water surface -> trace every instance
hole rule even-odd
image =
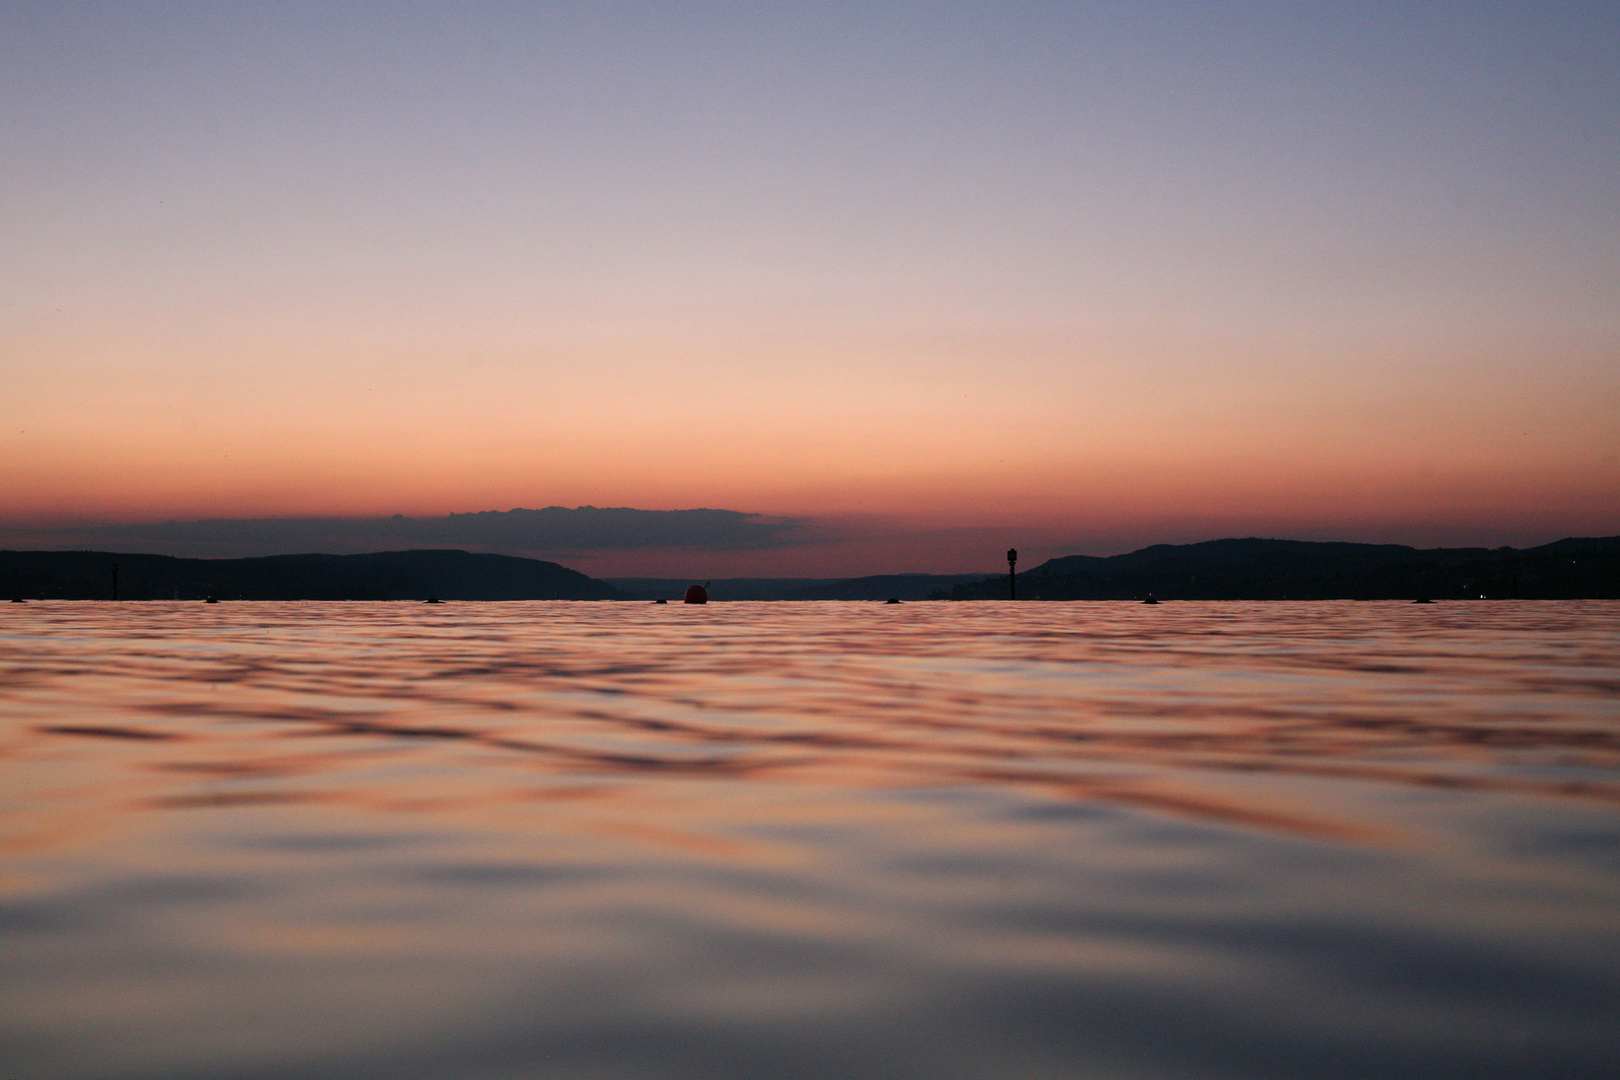
[[[1615,1075],[1620,1055],[1620,602],[1498,602],[1418,606],[1391,603],[709,604],[32,603],[0,606],[0,1066],[7,1078],[266,1078],[1146,1078],[1595,1077]]]

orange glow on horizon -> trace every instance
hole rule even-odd
[[[302,38],[252,6],[200,22],[162,13],[104,12],[106,31],[48,17],[1,44],[0,151],[13,163],[0,221],[0,529],[193,518],[411,515],[564,505],[732,509],[872,532],[747,559],[950,570],[1008,529],[1059,550],[1252,533],[1497,543],[1620,531],[1620,221],[1607,171],[1619,140],[1612,68],[1569,23],[1525,33],[1503,12],[1389,21],[1365,40],[1235,12],[1222,49],[1187,51],[1176,21],[1012,5],[981,22],[942,16],[928,44],[898,25],[849,41],[806,8],[803,41],[728,19],[718,37],[671,11],[705,61],[638,24],[582,37],[575,67],[517,59],[580,29],[541,5],[513,17],[511,55],[439,49],[485,16],[348,23]],[[414,54],[419,27],[443,70],[425,98],[378,57]],[[1420,30],[1440,53],[1406,48]]]

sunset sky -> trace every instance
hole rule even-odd
[[[0,4],[0,545],[241,554],[240,545],[170,542],[152,523],[247,518],[416,518],[540,507],[712,508],[759,516],[754,533],[623,543],[510,539],[488,549],[555,558],[592,574],[790,575],[994,571],[1011,544],[1029,565],[1054,555],[1246,535],[1491,546],[1620,533],[1620,4],[693,3],[683,4]]]

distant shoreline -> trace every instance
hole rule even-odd
[[[1327,600],[1620,599],[1620,537],[1566,539],[1529,549],[1441,548],[1249,538],[1154,546],[1112,557],[1072,556],[1053,559],[1017,575],[1019,600]],[[196,559],[160,555],[88,551],[0,551],[0,599],[147,600],[677,600],[692,578],[593,578],[553,562],[440,548],[357,555],[299,554],[240,559]],[[1003,574],[891,574],[839,579],[793,578],[707,579],[709,595],[718,600],[1007,600],[1009,575]]]

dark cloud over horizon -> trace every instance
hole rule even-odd
[[[393,549],[453,547],[541,558],[563,558],[591,553],[648,549],[764,550],[813,542],[805,520],[718,509],[653,510],[555,506],[538,509],[454,513],[437,517],[307,517],[191,520],[154,523],[103,523],[50,528],[0,527],[0,548],[86,548],[196,557],[240,557],[300,553],[357,553]]]

